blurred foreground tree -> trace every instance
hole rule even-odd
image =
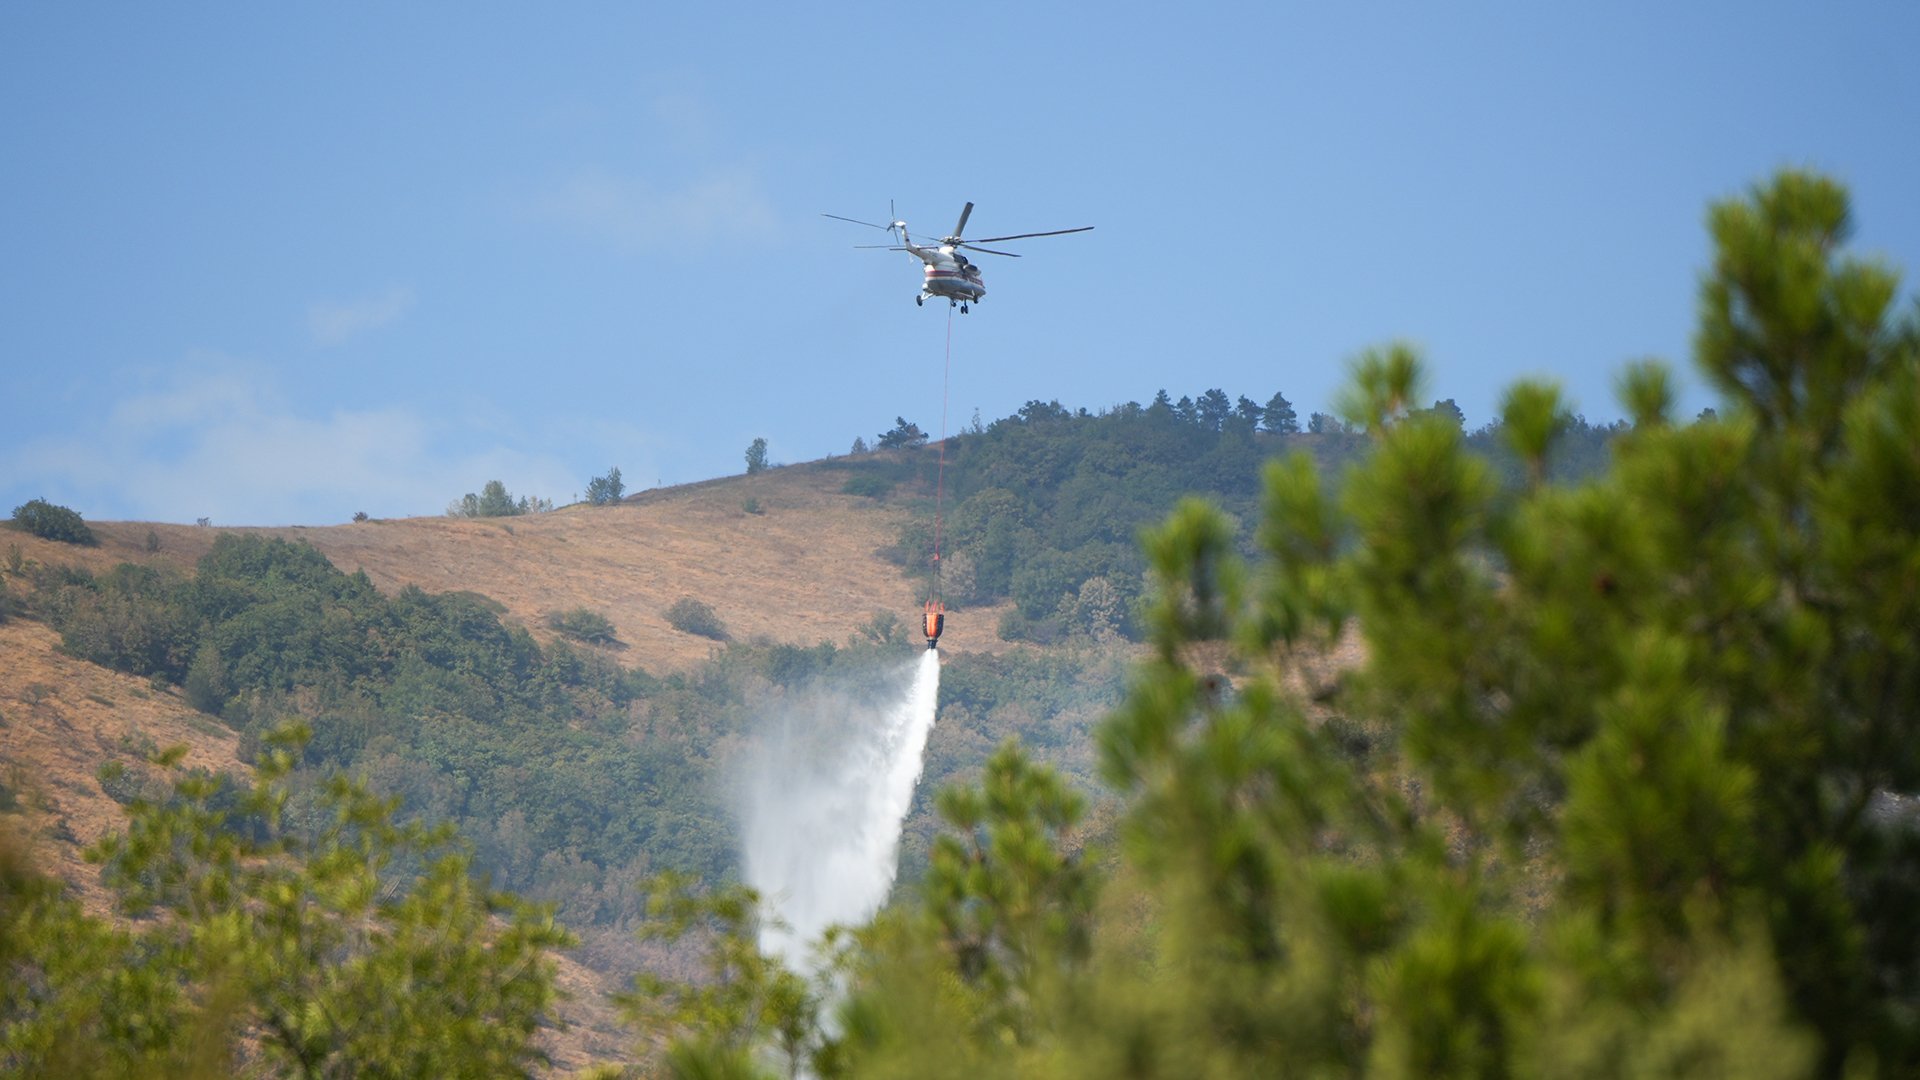
[[[639,932],[643,940],[663,941],[699,952],[702,969],[699,978],[675,980],[644,972],[635,977],[635,991],[618,999],[625,1017],[649,1035],[649,1041],[673,1040],[665,1061],[672,1075],[684,1077],[755,1077],[755,1058],[776,1057],[781,1075],[791,1078],[809,1075],[807,1068],[825,1039],[821,1021],[828,980],[811,981],[760,949],[761,899],[751,888],[737,884],[704,894],[685,876],[669,873],[656,876],[645,885],[647,920]]]
[[[234,1075],[249,1060],[272,1076],[487,1076],[525,1073],[543,1060],[532,1039],[557,1000],[550,950],[572,944],[548,913],[486,889],[470,877],[467,855],[446,851],[450,833],[392,823],[395,804],[340,776],[326,782],[321,819],[302,829],[285,820],[294,796],[288,777],[306,730],[291,727],[265,741],[256,787],[237,787],[230,778],[193,773],[178,779],[166,803],[133,802],[129,829],[90,850],[127,914],[145,917],[121,930],[84,915],[58,890],[8,866],[0,899],[0,960],[7,968],[0,1004],[0,1070],[39,1075]],[[176,765],[185,748],[164,755],[161,764]]]
[[[1333,494],[1303,456],[1270,468],[1261,566],[1241,565],[1226,520],[1202,503],[1187,504],[1148,543],[1161,588],[1151,619],[1156,650],[1131,701],[1101,734],[1107,773],[1133,800],[1126,837],[1161,925],[1146,935],[1120,934],[1060,1032],[1076,1068],[1094,1074],[1679,1075],[1913,1074],[1920,1053],[1920,831],[1872,811],[1877,802],[1920,785],[1920,327],[1893,312],[1894,274],[1837,253],[1848,220],[1845,193],[1825,179],[1791,172],[1710,214],[1718,255],[1703,298],[1698,360],[1730,403],[1722,423],[1674,427],[1662,368],[1637,366],[1624,383],[1634,421],[1607,476],[1573,489],[1537,481],[1569,413],[1549,385],[1519,384],[1504,400],[1502,427],[1537,482],[1505,500],[1449,414],[1413,410],[1422,372],[1401,346],[1359,360],[1342,419],[1373,434],[1372,454]],[[1366,646],[1365,666],[1303,698],[1292,672],[1317,670],[1356,631]]]

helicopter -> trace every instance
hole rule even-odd
[[[891,245],[855,245],[861,248],[909,252],[924,263],[924,281],[914,303],[921,306],[928,298],[945,297],[964,314],[986,294],[979,268],[963,254],[963,250],[1020,258],[1016,253],[985,248],[981,244],[1090,231],[1094,226],[982,238],[975,240],[963,239],[963,233],[974,207],[973,202],[966,202],[952,233],[936,242],[916,243],[911,239],[904,221],[895,219],[884,225],[831,214],[822,216],[884,230],[893,234],[899,242]]]

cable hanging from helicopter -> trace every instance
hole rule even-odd
[[[941,585],[943,525],[944,473],[951,363],[952,312],[950,304],[943,364],[943,385],[940,439],[938,453],[930,594],[923,611],[923,629],[929,650],[935,650],[944,627],[945,607]]]
[[[936,486],[932,567],[929,595],[923,609],[923,630],[929,651],[935,649],[944,627],[945,611],[941,582],[944,473],[951,361],[952,309],[965,314],[985,296],[984,279],[978,267],[961,252],[974,251],[1018,259],[1019,254],[979,246],[986,244],[1091,231],[1092,226],[982,238],[970,241],[962,237],[975,204],[966,202],[952,233],[935,243],[915,243],[904,221],[895,218],[890,205],[889,222],[886,226],[827,213],[822,216],[886,231],[899,242],[885,245],[855,245],[860,248],[907,252],[924,263],[921,291],[914,297],[917,307],[928,299],[944,297],[950,301],[943,378],[941,434]]]

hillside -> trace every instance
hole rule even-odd
[[[0,626],[0,786],[15,813],[0,817],[0,823],[25,838],[36,867],[67,882],[91,914],[110,915],[114,900],[83,856],[84,849],[125,826],[125,814],[102,777],[102,766],[112,763],[126,770],[126,779],[114,785],[124,798],[136,787],[146,794],[164,791],[164,777],[144,759],[159,749],[187,746],[184,768],[250,775],[252,770],[237,756],[238,736],[220,722],[188,707],[175,692],[62,654],[57,633],[40,624],[15,619]],[[559,1011],[568,1027],[546,1032],[541,1043],[559,1067],[569,1070],[623,1056],[633,1039],[607,1000],[620,981],[563,955],[557,958],[560,984],[570,996]]]
[[[376,587],[390,594],[409,584],[430,592],[473,591],[506,606],[506,620],[524,625],[543,644],[555,638],[546,621],[550,613],[586,607],[613,622],[620,644],[609,653],[620,665],[660,672],[689,669],[710,655],[716,642],[676,630],[665,619],[666,608],[686,596],[709,604],[734,637],[806,646],[845,639],[878,612],[891,612],[912,625],[920,600],[900,569],[875,553],[893,541],[908,511],[840,491],[847,473],[815,464],[644,492],[608,508],[577,505],[547,513],[492,519],[460,519],[441,515],[328,526],[230,529],[133,522],[90,522],[101,543],[86,549],[11,532],[1,540],[21,547],[24,558],[52,565],[68,562],[101,572],[121,562],[164,562],[190,569],[223,532],[276,536],[310,544],[346,573],[362,569]],[[943,646],[956,651],[998,651],[1009,647],[994,635],[999,609],[986,608],[949,620]],[[148,551],[148,533],[158,539],[158,551]]]
[[[641,493],[613,507],[576,506],[538,515],[477,520],[435,516],[321,527],[223,528],[136,522],[92,522],[99,544],[85,548],[0,529],[0,549],[23,570],[68,565],[103,574],[120,564],[171,565],[189,573],[223,533],[277,537],[309,544],[344,572],[362,571],[386,595],[411,584],[432,593],[476,591],[503,606],[502,621],[523,626],[545,645],[553,640],[547,614],[583,606],[607,617],[617,629],[618,645],[599,652],[623,667],[666,673],[700,667],[720,644],[670,627],[663,612],[682,596],[708,603],[735,637],[804,646],[846,639],[879,611],[894,611],[904,627],[912,625],[918,600],[901,570],[875,553],[894,540],[906,510],[840,492],[846,473],[813,465]],[[89,911],[107,915],[113,900],[81,852],[125,822],[118,796],[163,790],[163,778],[142,760],[157,749],[185,743],[188,768],[250,773],[237,752],[241,737],[231,726],[188,706],[179,688],[77,659],[60,649],[60,634],[42,622],[17,617],[0,625],[0,769],[13,827],[30,838],[36,864],[74,886]],[[544,1041],[563,1069],[622,1055],[632,1038],[607,1002],[631,974],[598,956],[599,972],[563,956],[560,980],[572,998],[563,1011],[571,1028]],[[1011,648],[994,637],[995,611],[954,619],[943,643],[950,648],[986,651]],[[128,770],[123,780],[104,781],[101,767],[111,761]],[[28,585],[14,574],[16,595]]]
[[[81,850],[124,824],[121,809],[96,776],[107,761],[139,769],[143,755],[177,744],[190,747],[185,766],[228,772],[247,771],[236,755],[237,733],[185,705],[176,695],[150,687],[147,680],[118,673],[60,653],[58,635],[44,625],[17,620],[0,625],[0,730],[4,734],[4,785],[20,810],[39,865],[77,887],[89,910],[104,914],[112,905],[95,872],[81,857]]]
[[[429,517],[262,529],[93,521],[98,545],[74,547],[7,530],[0,542],[14,593],[39,589],[34,616],[0,626],[8,679],[0,687],[0,712],[13,727],[0,754],[39,837],[42,864],[81,889],[97,912],[110,903],[79,851],[121,823],[120,800],[161,789],[139,758],[157,748],[187,742],[196,767],[244,772],[239,746],[290,714],[313,722],[312,769],[347,769],[402,800],[405,813],[455,824],[496,884],[551,904],[584,944],[563,970],[575,1032],[553,1048],[563,1062],[620,1053],[624,1033],[605,1002],[638,966],[664,959],[634,941],[640,882],[652,868],[684,868],[712,881],[730,875],[734,848],[722,784],[728,762],[761,717],[822,673],[858,683],[875,662],[917,647],[918,586],[901,567],[930,537],[931,454],[927,448],[873,453],[640,493],[618,504],[491,519]],[[929,792],[972,774],[1000,742],[1017,736],[1085,789],[1095,786],[1091,729],[1116,703],[1133,646],[1113,633],[1054,631],[1051,645],[1000,640],[1016,602],[983,586],[948,620],[942,710],[901,850],[903,881],[918,879],[936,831]],[[1050,415],[1003,424],[949,461],[950,519],[963,490],[990,502],[1011,489],[1036,502],[1019,518],[1022,550],[1081,519],[1050,502],[1063,483],[1026,460],[1084,456],[1114,420]],[[60,644],[77,611],[120,646],[150,631],[172,635],[174,660],[157,669],[126,650],[96,667]],[[572,666],[547,617],[581,607],[610,619],[618,643],[579,651],[625,674]],[[1173,498],[1161,485],[1134,484],[1132,504],[1098,504],[1100,543],[1112,548]],[[740,648],[672,628],[665,611],[686,596],[710,605]],[[183,678],[187,661],[212,649],[228,666],[219,700],[196,699]],[[1066,596],[1101,567],[1067,562],[1048,571]],[[1234,443],[1245,473],[1275,444]],[[898,620],[889,643],[868,641],[877,613]],[[1181,460],[1192,448],[1139,442],[1133,450]],[[499,629],[524,629],[547,655],[528,655]],[[432,596],[480,595],[449,605],[405,600],[408,586]],[[1230,436],[1196,429],[1186,436],[1204,451]],[[995,534],[985,530],[974,564],[988,567]],[[1139,572],[1115,563],[1116,580],[1137,591]],[[100,774],[108,760],[128,766],[126,780]],[[126,565],[179,571],[163,575],[115,570]],[[969,457],[992,483],[969,482]],[[439,675],[406,666],[424,656]]]

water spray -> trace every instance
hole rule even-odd
[[[896,668],[883,692],[862,698],[848,690],[819,685],[794,696],[769,724],[748,758],[743,778],[744,877],[765,899],[779,923],[762,929],[760,947],[798,970],[813,970],[813,949],[828,926],[863,924],[885,903],[896,877],[899,840],[923,764],[924,749],[936,715],[940,666],[937,654],[929,649],[915,663]]]

